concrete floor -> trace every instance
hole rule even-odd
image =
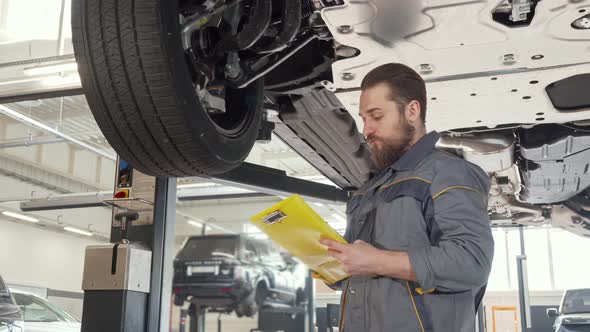
[[[218,317],[221,321],[222,332],[248,332],[257,327],[257,317],[251,318],[239,318],[233,314],[227,315],[225,314],[220,316],[216,313],[209,313],[206,317],[206,328],[205,332],[218,332],[217,325]],[[316,307],[325,307],[327,303],[339,303],[339,295],[332,292],[328,293],[320,293],[316,298]],[[179,332],[180,314],[180,308],[176,306],[172,307],[171,320],[172,324],[171,328],[171,332]],[[188,326],[187,326],[186,332],[190,331]]]

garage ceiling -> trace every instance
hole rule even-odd
[[[45,132],[32,128],[0,114],[0,182],[16,190],[4,193],[0,199],[0,210],[18,211],[18,202],[13,199],[38,198],[70,192],[112,190],[114,166],[110,161],[98,158],[96,154],[81,150],[78,146],[61,142]],[[35,24],[23,26],[19,22],[19,17],[31,19],[28,8],[39,1],[25,0],[0,0],[0,96],[8,92],[47,91],[62,84],[80,87],[76,72],[53,72],[40,75],[30,72],[30,68],[53,66],[57,63],[71,61],[72,48],[69,27],[69,0],[67,0],[64,18],[63,48],[59,48],[58,31],[61,0],[45,0],[35,13],[44,13],[35,18]],[[114,152],[99,131],[83,95],[4,104],[10,109],[55,129],[97,149]],[[224,231],[241,232],[247,229],[248,217],[278,202],[280,198],[269,196],[265,197],[248,197],[236,199],[178,202],[177,233],[181,237],[202,232],[199,224],[206,223],[216,226],[207,230],[214,232]],[[314,181],[326,181],[315,168],[275,137],[270,143],[256,144],[246,162],[284,170],[290,175]],[[64,210],[30,213],[42,221],[38,224],[31,224],[32,227],[43,227],[59,231],[63,225],[92,230],[104,238],[109,234],[109,209],[103,208]],[[335,227],[344,231],[344,209],[342,205],[310,204]],[[34,141],[41,142],[54,140],[52,144],[28,145]],[[181,184],[199,182],[195,179],[182,179]],[[43,62],[33,59],[46,58]],[[203,186],[202,191],[212,190]]]
[[[207,233],[232,232],[257,232],[252,228],[248,228],[248,218],[278,202],[280,198],[274,196],[250,197],[234,199],[211,199],[200,201],[178,202],[177,233],[180,242],[185,236],[201,234],[203,224],[208,224]],[[83,96],[66,97],[19,102],[2,105],[17,112],[77,139],[91,146],[106,152],[113,152],[110,146],[101,133]],[[61,231],[65,225],[85,230],[90,230],[105,241],[108,237],[110,221],[110,211],[106,208],[62,210],[26,214],[42,220],[37,224],[31,224],[32,227],[40,227],[50,230]],[[323,177],[308,163],[274,136],[272,142],[256,144],[247,161],[256,164],[285,170],[290,175],[313,181],[329,182]],[[0,122],[4,127],[19,126],[16,130],[6,131],[0,139],[0,153],[7,152],[15,161],[23,154],[34,148],[39,151],[49,153],[49,145],[68,143],[57,139],[54,144],[42,144],[38,146],[26,146],[26,142],[56,138],[39,130],[28,127],[9,117],[0,116]],[[61,193],[32,185],[44,177],[28,172],[28,179],[17,179],[0,169],[0,173],[4,173],[5,180],[12,183],[6,187],[24,187],[13,193],[5,193],[4,201],[11,201],[11,198],[44,197]],[[190,178],[180,180],[179,184],[184,195],[204,195],[236,191],[230,187],[207,183],[190,189],[188,194],[186,187],[206,180]],[[345,225],[343,207],[338,205],[331,206],[311,203],[313,207],[337,229],[343,232]],[[18,201],[0,203],[0,209],[18,212]],[[73,163],[84,164],[88,158],[95,160],[98,156],[88,152],[84,157],[74,159]],[[100,170],[92,170],[87,173],[95,173]],[[3,143],[10,147],[1,148]],[[40,168],[48,166],[41,163]],[[80,148],[69,144],[77,150]],[[21,222],[16,219],[11,222]]]

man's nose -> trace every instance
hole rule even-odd
[[[365,122],[363,129],[363,134],[365,138],[367,138],[374,134],[374,129],[370,124],[366,123]]]

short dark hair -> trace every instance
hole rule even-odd
[[[421,108],[421,121],[425,123],[427,104],[427,96],[425,82],[419,74],[411,68],[405,65],[397,63],[388,63],[380,66],[372,70],[366,75],[361,84],[361,90],[366,90],[382,83],[387,84],[391,91],[391,99],[403,108],[409,104],[412,100],[418,101]]]

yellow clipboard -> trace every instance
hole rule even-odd
[[[342,243],[348,243],[298,195],[293,195],[250,219],[261,231],[265,233],[274,241],[300,260],[312,270],[323,276],[327,282],[334,283],[348,277],[342,265],[334,258],[327,254],[327,248],[319,243],[320,238],[330,239]]]

